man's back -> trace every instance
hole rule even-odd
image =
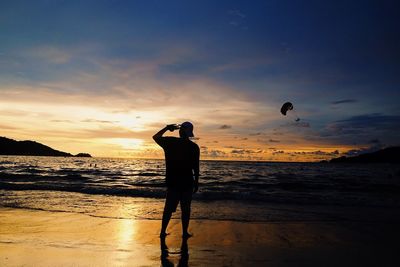
[[[165,153],[166,169],[166,183],[169,188],[184,189],[188,189],[193,187],[193,178],[194,172],[198,172],[199,166],[199,155],[200,153],[198,145],[188,139],[183,138],[169,137],[161,137],[155,141],[163,148]]]

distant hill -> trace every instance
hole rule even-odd
[[[91,157],[91,155],[87,153],[78,153],[78,154],[74,156],[76,157]]]
[[[18,141],[4,137],[0,137],[0,155],[16,155],[39,156],[54,156],[73,157],[74,155],[64,152],[53,149],[50,147],[34,141]],[[80,157],[91,157],[90,154],[84,153],[80,153],[75,156]]]
[[[330,162],[335,163],[340,163],[344,162],[349,163],[400,163],[400,147],[389,147],[375,152],[362,154],[357,156],[351,157],[341,157],[330,160]]]

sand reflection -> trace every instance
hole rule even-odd
[[[135,237],[136,229],[136,224],[135,220],[129,219],[121,219],[118,225],[118,233],[117,235],[119,247],[121,249],[129,249],[132,243],[132,241]]]
[[[125,219],[119,219],[116,227],[117,251],[123,252],[127,252],[131,251],[134,244],[134,241],[136,237],[137,231],[137,221],[129,218],[127,215],[134,205],[127,204],[119,207],[118,215]],[[129,256],[127,253],[126,257]]]

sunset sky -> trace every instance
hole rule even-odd
[[[116,0],[78,1],[33,1],[1,0],[0,8],[0,135],[18,140],[34,140],[69,153],[86,152],[98,157],[163,158],[162,150],[152,140],[151,136],[166,124],[192,121],[203,159],[298,161],[321,160],[400,144],[400,18],[396,1],[154,1],[120,1]],[[287,101],[292,102],[296,111],[284,116],[280,113],[280,106]]]

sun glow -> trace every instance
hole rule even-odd
[[[107,142],[111,144],[118,145],[123,149],[128,149],[126,150],[133,149],[141,149],[144,142],[142,139],[129,138],[111,138],[104,141]]]

